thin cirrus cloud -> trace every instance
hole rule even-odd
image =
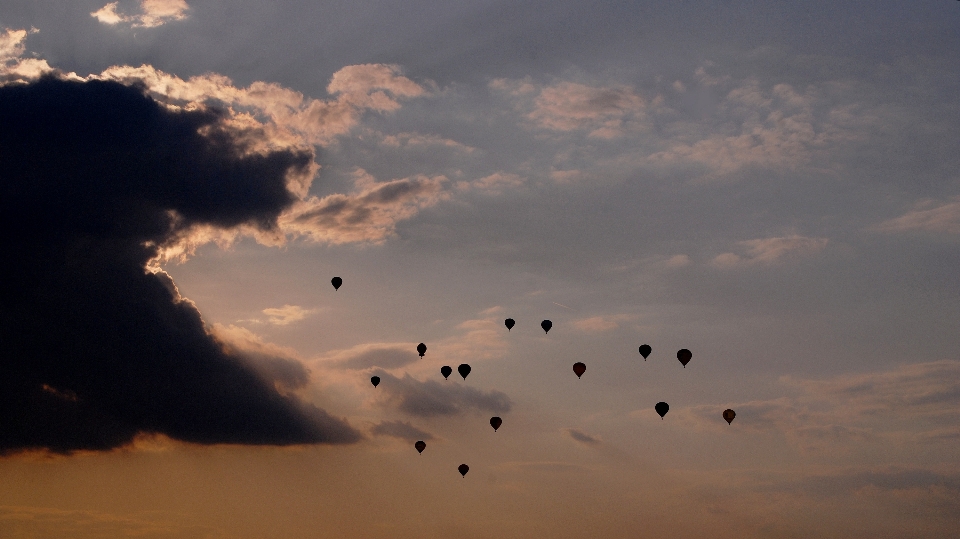
[[[108,3],[100,9],[89,14],[101,23],[113,26],[113,25],[126,24],[134,28],[150,28],[157,27],[172,21],[183,20],[187,18],[188,4],[183,0],[142,0],[140,4],[140,13],[129,15],[124,15],[118,11],[118,2]]]
[[[288,304],[278,308],[264,308],[262,312],[268,316],[267,323],[279,326],[286,326],[303,320],[317,311],[314,309],[305,309],[299,306]]]
[[[737,242],[745,254],[739,255],[729,252],[718,255],[710,261],[710,265],[720,269],[730,269],[758,265],[772,265],[790,257],[799,256],[808,256],[820,252],[828,243],[828,238],[814,238],[795,235],[790,236],[748,240]]]
[[[364,343],[347,349],[333,351],[327,354],[319,360],[321,364],[342,369],[361,370],[377,367],[384,369],[396,369],[413,363],[419,360],[416,350],[416,343]]]
[[[226,230],[243,226],[266,233],[277,228],[278,217],[297,200],[290,183],[309,182],[315,169],[313,150],[300,145],[272,144],[267,130],[238,128],[227,110],[172,107],[145,94],[144,88],[93,78],[53,76],[0,86],[0,153],[19,157],[0,166],[4,197],[0,197],[3,243],[16,259],[0,268],[9,293],[2,296],[3,311],[23,314],[0,325],[5,352],[0,357],[6,374],[0,382],[0,454],[33,449],[67,453],[77,450],[105,450],[129,444],[139,434],[163,434],[173,439],[202,444],[223,443],[254,444],[351,443],[362,436],[345,422],[294,395],[305,379],[302,365],[261,351],[259,361],[245,358],[245,352],[220,340],[206,328],[195,305],[179,295],[170,277],[161,271],[144,271],[161,248],[195,226]]]
[[[516,174],[499,171],[476,180],[470,181],[458,181],[456,184],[457,189],[464,191],[471,191],[480,193],[490,196],[497,196],[502,194],[506,191],[517,189],[525,184],[526,179]]]
[[[510,412],[512,405],[511,399],[504,393],[496,390],[484,391],[449,380],[439,382],[434,380],[420,381],[406,373],[401,379],[381,370],[373,372],[381,378],[381,385],[377,388],[383,390],[384,396],[381,401],[383,405],[413,416],[426,418],[440,416],[460,415],[471,410],[498,413]]]
[[[632,321],[636,319],[635,315],[621,314],[619,315],[613,315],[597,316],[575,320],[571,322],[571,325],[580,331],[591,333],[598,333],[610,331],[619,328],[622,323]]]
[[[952,234],[960,234],[960,197],[954,197],[953,201],[940,203],[932,200],[923,201],[915,205],[915,207],[900,217],[888,220],[873,226],[868,230],[890,233],[899,233],[916,230]]]
[[[371,434],[382,436],[389,436],[399,438],[408,441],[416,441],[421,440],[425,441],[433,439],[433,435],[414,426],[409,422],[396,420],[392,421],[382,421],[373,426],[371,430]]]
[[[599,437],[590,435],[578,429],[572,428],[561,429],[574,440],[587,445],[597,445],[601,443],[601,439]]]

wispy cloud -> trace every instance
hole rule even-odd
[[[590,435],[578,429],[572,428],[561,429],[574,440],[587,445],[597,445],[601,443],[601,439],[597,436]]]
[[[950,202],[939,202],[931,200],[922,201],[902,216],[882,222],[870,228],[870,230],[891,233],[897,233],[915,230],[953,234],[960,234],[960,197],[956,197]]]
[[[186,19],[189,6],[184,0],[142,0],[140,4],[140,13],[126,16],[118,11],[118,2],[109,3],[90,15],[102,23],[109,25],[127,24],[135,28],[148,28],[157,27],[172,21]]]
[[[809,256],[822,250],[828,243],[828,238],[816,238],[793,235],[784,237],[775,237],[749,240],[737,242],[744,254],[743,256],[728,252],[718,255],[709,263],[713,266],[722,269],[728,269],[746,266],[759,265],[772,265],[789,256]]]
[[[315,313],[317,309],[304,309],[299,306],[286,304],[283,307],[263,309],[262,312],[268,316],[268,323],[280,326],[285,326],[302,320],[311,314]]]
[[[392,421],[383,421],[373,426],[371,433],[375,435],[388,436],[399,438],[409,441],[416,441],[421,440],[425,441],[434,439],[433,435],[414,426],[411,423],[398,420]]]
[[[383,403],[390,407],[413,416],[422,417],[430,417],[448,415],[457,415],[473,410],[497,413],[506,413],[512,408],[512,402],[505,393],[493,390],[487,392],[449,380],[441,382],[430,380],[422,382],[408,375],[398,378],[384,371],[375,371],[381,378],[381,383],[378,387],[386,396]]]
[[[604,315],[574,320],[571,323],[575,328],[581,331],[595,333],[604,332],[616,329],[620,327],[621,323],[628,322],[636,319],[635,315],[622,314],[617,315]]]

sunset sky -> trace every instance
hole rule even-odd
[[[960,535],[960,4],[946,0],[793,3],[747,0],[452,2],[436,1],[4,0],[0,6],[0,232],[7,259],[0,271],[0,538],[278,539],[537,538],[948,538]],[[693,353],[685,368],[676,358],[681,347]],[[661,400],[671,407],[662,420],[653,407]],[[461,362],[473,367],[466,380],[455,372]]]

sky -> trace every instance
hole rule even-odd
[[[0,8],[0,230],[7,257],[0,269],[0,536],[13,538],[278,539],[337,538],[946,538],[960,535],[960,25],[960,3],[946,0],[777,3],[745,0],[400,2],[160,0],[77,1],[5,0]],[[676,360],[680,348],[693,353],[687,366]]]

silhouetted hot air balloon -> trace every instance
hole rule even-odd
[[[463,378],[465,381],[465,379],[471,371],[471,367],[467,364],[460,364],[457,369],[459,373]]]
[[[669,410],[669,405],[664,402],[658,402],[655,406],[656,412],[663,418]]]
[[[684,367],[689,362],[692,357],[692,353],[687,349],[680,349],[677,353],[677,357]]]
[[[495,416],[490,419],[490,423],[496,432],[498,429],[502,424],[502,419],[499,417]]]
[[[442,366],[440,370],[445,379],[449,378],[448,377],[452,372],[452,368],[449,366]]]
[[[465,464],[461,464],[458,468],[458,470],[461,474],[464,477],[469,470],[469,466]]]
[[[417,441],[415,444],[415,448],[416,448],[418,452],[422,454],[423,450],[425,449],[426,445],[424,441]]]
[[[514,319],[510,318],[509,318],[504,321],[506,328],[507,326],[508,331],[512,329],[513,326],[514,328],[515,323]]]
[[[541,326],[544,330],[547,334],[552,327],[552,322],[549,320],[543,320],[541,323]]]
[[[577,375],[579,379],[585,371],[587,369],[586,368],[585,364],[581,362],[576,362],[573,366],[573,370]]]
[[[376,376],[372,376],[374,377],[371,377],[371,382],[375,388],[376,387],[377,387],[381,380],[380,381],[380,377]]]
[[[723,411],[722,416],[728,423],[728,425],[732,423],[732,422],[736,416],[736,414],[734,410],[730,409],[727,409]]]
[[[331,281],[332,284],[336,291],[337,290],[338,290],[340,286],[341,286],[343,281],[340,277],[333,277]]]
[[[419,343],[417,347],[417,350],[421,358],[423,357],[427,349],[426,345],[423,343]]]
[[[639,352],[644,358],[646,360],[652,351],[652,349],[649,345],[645,344],[639,347]]]

